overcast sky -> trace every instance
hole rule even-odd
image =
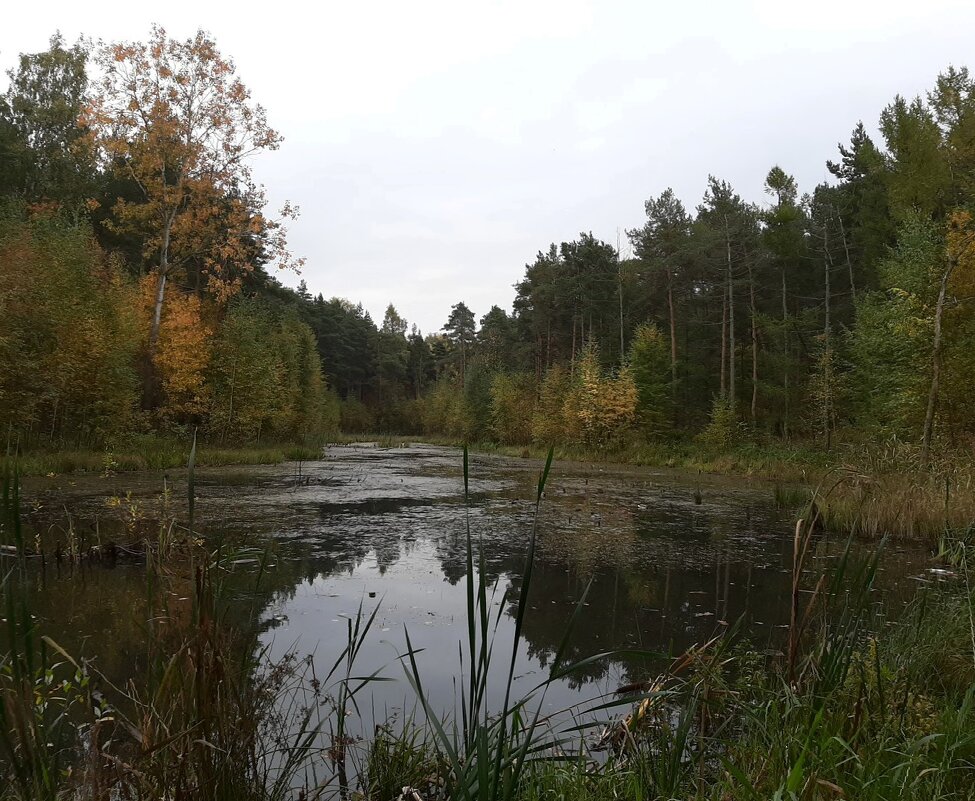
[[[289,198],[301,207],[301,218],[290,227],[293,250],[308,259],[302,276],[313,293],[360,300],[379,322],[389,301],[426,333],[440,329],[452,304],[463,299],[480,317],[495,303],[509,310],[516,282],[538,250],[588,231],[610,242],[643,220],[643,200],[671,185],[690,209],[701,200],[708,172],[730,181],[746,199],[763,203],[762,183],[769,168],[777,163],[796,176],[804,192],[827,177],[825,161],[861,118],[874,130],[880,110],[895,95],[925,93],[944,66],[975,61],[975,2],[971,0],[765,0],[602,2],[579,0],[492,2],[272,2],[174,1],[158,4],[47,1],[5,7],[0,35],[0,65],[9,69],[19,52],[41,51],[56,28],[72,41],[79,33],[107,40],[145,38],[153,21],[182,38],[202,27],[211,32],[286,140],[279,151],[261,156],[254,168],[275,206]],[[282,274],[282,281],[295,286],[298,276]]]

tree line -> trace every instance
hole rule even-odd
[[[745,201],[726,180],[709,175],[700,204],[689,210],[670,188],[646,200],[644,224],[626,232],[629,256],[589,233],[540,251],[525,268],[510,311],[494,306],[479,318],[463,301],[453,306],[441,331],[423,334],[390,304],[378,325],[359,304],[282,287],[273,272],[302,265],[288,252],[285,222],[297,212],[288,205],[273,217],[247,166],[255,153],[276,148],[281,139],[208,35],[177,42],[155,27],[146,42],[92,46],[53,38],[48,52],[23,55],[0,102],[0,281],[0,418],[23,440],[75,440],[93,445],[132,431],[186,431],[192,426],[221,441],[318,436],[332,430],[420,433],[515,444],[582,443],[594,447],[695,436],[719,448],[743,438],[804,439],[831,447],[835,440],[895,438],[918,442],[926,456],[935,444],[963,445],[975,434],[975,409],[970,401],[975,369],[975,83],[966,68],[947,68],[924,98],[895,98],[881,113],[876,143],[861,121],[827,166],[832,179],[804,193],[780,165],[769,168],[762,203]]]
[[[391,306],[377,336],[377,411],[391,428],[508,443],[582,443],[603,448],[639,439],[662,440],[693,436],[720,448],[745,438],[803,439],[830,448],[838,436],[853,441],[903,440],[919,444],[926,459],[934,443],[955,447],[970,444],[975,433],[975,410],[970,402],[975,380],[975,83],[966,68],[948,68],[923,99],[896,97],[879,116],[880,142],[874,142],[861,121],[827,166],[832,179],[801,194],[795,179],[776,164],[766,174],[764,203],[748,202],[725,180],[709,175],[701,202],[690,211],[670,188],[646,200],[644,224],[626,232],[631,256],[587,233],[542,251],[526,267],[510,313],[494,306],[479,321],[464,303],[455,304],[441,332],[431,336],[405,335],[405,326]]]

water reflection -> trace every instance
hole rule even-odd
[[[448,710],[454,702],[459,663],[458,644],[466,639],[465,588],[467,528],[482,553],[500,617],[498,642],[509,642],[534,510],[532,495],[539,465],[520,459],[473,457],[470,505],[464,506],[460,453],[449,448],[417,447],[400,449],[334,448],[320,462],[199,472],[197,514],[208,537],[243,537],[275,543],[274,566],[258,579],[242,564],[232,580],[240,625],[259,626],[274,655],[296,648],[329,666],[344,644],[347,621],[361,606],[368,612],[378,605],[377,626],[356,667],[364,674],[383,668],[392,679],[404,677],[396,658],[405,649],[404,628],[408,627],[435,703]],[[758,647],[777,649],[789,614],[792,517],[771,506],[771,488],[760,483],[632,468],[566,464],[554,468],[542,506],[537,557],[517,681],[521,691],[536,685],[552,662],[576,604],[589,589],[569,645],[569,661],[624,647],[669,654],[703,641],[737,621]],[[117,680],[133,674],[145,634],[145,577],[136,564],[109,570],[86,568],[32,582],[33,607],[67,649],[98,656],[100,668]],[[165,477],[155,474],[47,479],[28,484],[29,521],[35,533],[56,537],[67,513],[77,530],[105,537],[122,526],[153,525],[162,513],[181,514],[186,477],[175,470]],[[660,669],[659,659],[614,657],[588,666],[549,692],[545,703],[554,711]],[[913,586],[902,579],[925,569],[925,554],[907,549],[887,555],[877,596],[907,597]],[[377,686],[372,714],[380,721],[410,698],[405,681]],[[841,551],[843,542],[823,536],[817,541],[810,569],[819,571]]]

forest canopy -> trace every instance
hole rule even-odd
[[[202,32],[182,42],[156,27],[143,42],[69,44],[56,35],[45,52],[21,56],[0,99],[0,421],[21,448],[67,445],[97,448],[142,432],[186,436],[195,429],[213,442],[319,441],[333,431],[423,434],[514,445],[572,443],[603,449],[632,441],[690,439],[723,448],[747,438],[804,439],[829,447],[838,439],[902,439],[931,447],[970,443],[975,433],[975,220],[975,82],[966,68],[947,67],[924,97],[895,97],[880,115],[876,142],[859,121],[828,164],[830,181],[801,189],[784,165],[769,165],[762,202],[747,201],[722,177],[709,175],[698,206],[688,209],[670,188],[651,188],[641,225],[626,232],[632,257],[584,231],[573,241],[545,245],[524,268],[511,310],[493,307],[479,315],[461,300],[447,311],[441,331],[422,333],[390,305],[378,323],[354,301],[285,288],[274,275],[303,265],[289,250],[284,223],[298,212],[290,205],[273,214],[249,167],[254,154],[278,148],[282,139],[211,37]]]

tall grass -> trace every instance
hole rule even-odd
[[[798,521],[794,541],[791,624],[783,653],[769,657],[730,633],[681,654],[665,673],[627,688],[640,694],[626,701],[629,711],[596,735],[588,722],[554,731],[532,715],[532,694],[509,705],[512,674],[509,670],[504,704],[491,715],[480,705],[487,694],[485,666],[495,654],[482,579],[468,582],[468,686],[459,722],[437,720],[422,688],[422,672],[411,649],[408,654],[409,675],[427,715],[427,731],[407,728],[397,737],[387,731],[375,742],[367,768],[383,780],[364,785],[367,798],[383,801],[392,787],[403,787],[403,798],[525,799],[831,799],[974,799],[975,791],[975,601],[965,572],[965,583],[930,587],[909,607],[900,622],[892,623],[876,602],[874,584],[882,546],[867,560],[854,560],[850,546],[827,572],[810,577],[810,558],[818,530],[818,510],[810,506],[812,517]],[[394,754],[406,783],[393,780],[382,754]],[[521,607],[530,588],[530,561],[515,620],[515,653]],[[572,669],[555,667],[540,689]],[[480,574],[469,554],[469,577]],[[416,783],[417,774],[437,780]],[[527,546],[530,560],[535,538]]]
[[[452,799],[506,801],[518,798],[536,763],[565,753],[582,731],[597,724],[591,720],[561,731],[542,712],[548,688],[581,668],[612,655],[606,652],[571,664],[564,660],[574,624],[585,605],[588,588],[579,599],[544,679],[522,696],[515,692],[515,673],[531,594],[541,503],[554,456],[550,449],[537,483],[534,516],[528,538],[521,585],[514,611],[514,628],[510,643],[499,642],[498,624],[506,606],[505,596],[492,614],[492,599],[485,567],[483,541],[473,542],[469,516],[469,466],[467,447],[463,455],[465,499],[467,509],[466,560],[467,637],[459,668],[459,714],[444,720],[429,698],[418,659],[423,655],[414,648],[407,630],[405,636],[407,650],[402,658],[406,675],[424,714],[429,736],[418,739],[415,732],[403,731],[410,748],[392,750],[419,754],[426,760],[442,765],[445,797]],[[497,659],[508,661],[499,687],[490,687],[491,668]],[[611,698],[597,705],[598,710],[630,704],[626,699]],[[391,750],[385,735],[375,747]],[[433,748],[440,761],[426,756]]]
[[[187,443],[184,439],[151,436],[139,437],[133,436],[99,449],[49,448],[32,450],[13,456],[0,457],[0,466],[12,467],[15,457],[19,473],[24,476],[77,473],[118,473],[145,470],[163,470],[185,466]],[[203,442],[197,450],[197,464],[201,466],[225,466],[245,464],[277,464],[289,461],[320,459],[323,446],[320,442],[251,444],[232,447],[220,446]]]
[[[827,504],[817,499],[822,524],[834,531],[874,540],[890,537],[936,544],[946,529],[963,530],[975,519],[975,461],[968,450],[941,453],[940,457],[923,463],[918,446],[899,441],[866,444],[854,443],[828,451],[799,443],[791,444],[771,439],[741,443],[721,451],[690,442],[646,442],[634,440],[615,447],[595,449],[569,443],[555,447],[556,459],[586,462],[627,463],[703,473],[744,476],[773,481],[773,502],[783,508],[803,506],[809,499],[800,497],[825,478],[840,473],[846,478],[831,495]],[[544,458],[545,450],[535,445],[508,447],[486,442],[479,449],[519,457]]]
[[[344,722],[350,706],[375,677],[355,677],[352,668],[376,615],[351,620],[347,641],[331,669],[321,676],[310,659],[299,659],[294,651],[272,661],[268,647],[259,645],[256,631],[233,624],[227,581],[242,563],[257,565],[252,597],[260,597],[258,585],[266,572],[267,553],[244,551],[221,544],[211,550],[194,541],[179,551],[146,546],[146,634],[140,672],[118,686],[88,662],[75,659],[44,634],[28,608],[21,584],[31,578],[22,561],[23,545],[16,545],[18,560],[1,582],[6,605],[4,649],[0,656],[0,797],[20,800],[78,798],[285,799],[300,789],[321,793],[326,787],[347,785],[343,764],[323,756],[344,742]],[[19,531],[18,480],[4,481],[1,523],[4,534]]]
[[[183,564],[149,563],[145,674],[120,688],[43,636],[16,591],[16,572],[4,578],[8,647],[0,661],[0,780],[14,799],[112,798],[273,799],[337,796],[375,801],[540,801],[544,799],[906,799],[975,800],[975,604],[968,573],[970,546],[966,539],[951,543],[957,581],[927,587],[897,622],[889,621],[873,587],[880,553],[858,562],[849,549],[821,575],[813,569],[817,511],[797,525],[793,543],[791,624],[781,653],[754,650],[736,627],[673,658],[668,668],[559,716],[542,715],[547,690],[579,668],[622,654],[608,651],[570,664],[565,659],[574,623],[583,612],[586,592],[577,604],[547,674],[525,694],[517,692],[517,662],[530,605],[543,494],[554,457],[551,450],[539,478],[510,641],[498,634],[507,603],[486,575],[484,544],[472,534],[468,509],[466,536],[466,636],[460,647],[457,709],[450,715],[435,707],[424,681],[424,655],[405,632],[406,648],[399,661],[417,702],[417,716],[396,727],[381,724],[358,766],[346,720],[381,675],[358,675],[355,665],[377,615],[360,612],[348,624],[345,643],[323,676],[293,653],[273,662],[252,636],[229,621],[226,579],[240,555],[225,548],[194,551]],[[4,494],[5,522],[16,516],[16,485]],[[188,605],[175,600],[185,581],[193,582]],[[469,465],[464,451],[464,495],[469,495]]]

